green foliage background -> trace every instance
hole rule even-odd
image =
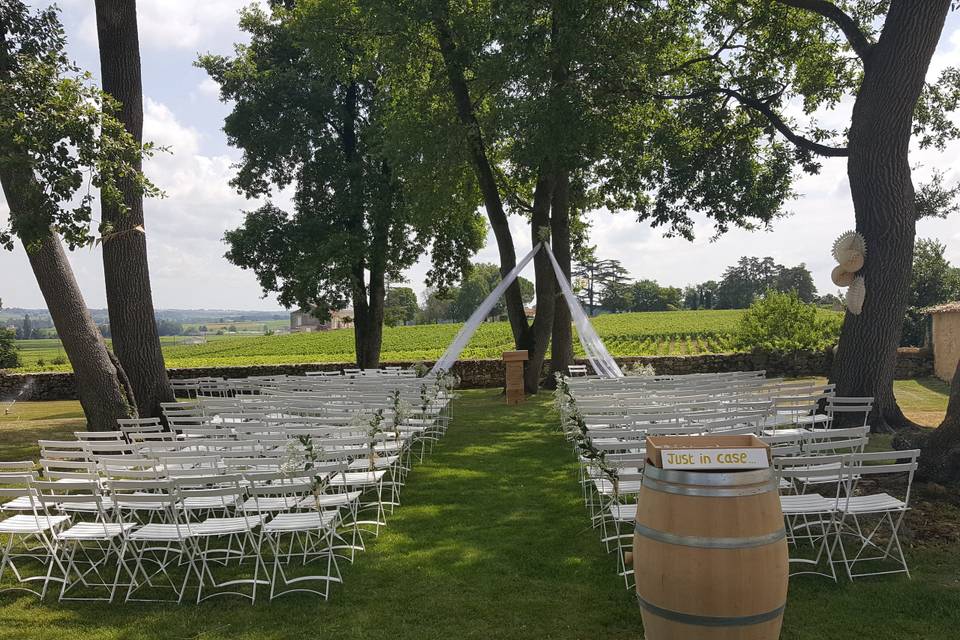
[[[835,344],[839,337],[842,314],[824,312],[813,305],[804,303],[795,292],[783,293],[771,290],[762,298],[755,301],[739,320],[732,345],[739,350],[772,353],[786,353],[798,351],[819,351]]]

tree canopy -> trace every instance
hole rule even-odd
[[[762,296],[769,290],[784,292],[795,291],[802,302],[813,302],[817,293],[810,272],[803,263],[790,269],[779,264],[771,257],[758,258],[744,256],[735,264],[726,269],[716,291],[715,307],[722,309],[748,308],[755,299]]]
[[[276,291],[281,304],[314,310],[320,318],[351,303],[356,316],[357,354],[371,367],[378,358],[386,280],[400,280],[402,271],[428,251],[433,259],[428,283],[447,287],[467,269],[469,258],[483,243],[485,228],[477,213],[478,194],[459,149],[444,133],[449,127],[449,114],[421,102],[402,99],[414,78],[406,61],[395,57],[355,2],[303,0],[290,9],[276,4],[269,12],[253,5],[241,12],[240,28],[251,36],[249,44],[236,45],[234,56],[204,55],[197,61],[221,87],[221,99],[235,103],[224,127],[230,143],[244,151],[233,184],[249,197],[265,196],[292,185],[294,212],[286,212],[270,202],[247,214],[243,227],[226,233],[229,261],[254,271],[265,292]]]
[[[0,229],[0,245],[12,250],[14,237],[19,237],[29,250],[53,231],[62,236],[71,248],[94,243],[97,233],[107,234],[111,230],[103,225],[94,229],[92,207],[95,197],[91,187],[99,190],[101,200],[124,210],[125,206],[119,183],[125,180],[139,195],[158,196],[162,193],[139,170],[140,158],[153,152],[155,147],[149,143],[142,145],[131,136],[117,117],[119,105],[92,83],[90,74],[81,70],[66,55],[66,39],[55,6],[31,13],[22,1],[10,0],[0,4],[0,157],[0,170],[9,174],[30,173],[39,189],[29,212],[12,211],[6,226]]]

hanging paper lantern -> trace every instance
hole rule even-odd
[[[850,285],[846,297],[846,305],[848,310],[854,315],[859,315],[862,311],[866,293],[865,282],[863,276],[857,276]]]

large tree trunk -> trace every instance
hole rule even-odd
[[[960,483],[960,362],[952,380],[946,416],[938,428],[921,440],[922,452],[919,460],[918,479],[943,483]],[[908,446],[915,446],[915,442],[909,442]]]
[[[569,174],[563,171],[558,175],[554,190],[550,222],[551,226],[552,250],[564,276],[569,282],[571,273],[570,221],[569,212]],[[571,312],[558,287],[555,296],[554,320],[552,330],[550,376],[546,383],[548,387],[553,388],[553,375],[558,372],[566,375],[569,365],[573,363]]]
[[[40,247],[28,251],[29,260],[61,341],[73,368],[79,399],[85,414],[89,431],[107,431],[117,429],[117,419],[137,416],[136,409],[126,394],[121,376],[111,359],[99,330],[88,311],[59,238],[51,236],[44,239]]]
[[[122,213],[118,206],[102,203],[102,219],[112,227],[102,243],[106,294],[113,347],[133,390],[139,414],[144,417],[162,416],[160,402],[174,402],[174,394],[167,375],[156,324],[150,281],[145,235],[142,197],[129,181],[122,181],[121,186],[127,211]],[[95,0],[103,90],[121,103],[120,118],[128,132],[138,141],[142,140],[143,117],[141,75],[135,0]]]
[[[102,336],[87,308],[59,238],[52,233],[39,239],[24,243],[32,269],[65,351],[73,369],[79,398],[87,420],[87,428],[93,432],[117,429],[116,419],[137,416],[136,408],[127,396],[117,368],[111,360]],[[0,171],[0,181],[12,218],[28,218],[40,210],[42,195],[31,173],[22,170],[7,169]]]
[[[536,298],[536,315],[526,344],[523,348],[527,349],[529,358],[525,370],[525,388],[528,393],[538,392],[544,362],[553,327],[555,302],[555,275],[546,250],[540,250],[534,258]],[[535,189],[531,225],[531,241],[534,246],[540,241],[543,235],[549,236],[550,224],[550,210],[555,181],[552,169],[541,168]]]
[[[505,277],[516,265],[516,255],[505,209],[487,152],[480,125],[476,118],[474,108],[466,79],[463,53],[456,45],[449,24],[449,7],[444,0],[440,2],[432,19],[438,42],[448,75],[449,86],[460,122],[463,127],[470,156],[483,198],[486,212],[498,246],[501,276]],[[530,328],[527,322],[519,282],[515,279],[504,294],[507,313],[516,347],[523,350],[530,339]]]
[[[354,318],[353,316],[356,361],[359,368],[374,369],[379,367],[382,339],[385,293],[385,284],[384,273],[373,265],[370,266],[370,281],[369,286],[363,281],[364,263],[354,268],[354,282],[352,294]]]
[[[893,394],[894,369],[906,306],[911,273],[916,214],[908,153],[915,107],[923,86],[926,71],[940,36],[950,0],[930,0],[920,3],[907,0],[893,0],[882,34],[864,63],[864,78],[854,106],[849,135],[848,175],[855,209],[857,230],[867,239],[867,260],[861,274],[865,279],[867,294],[862,313],[858,317],[847,312],[832,375],[840,396],[873,396],[875,401],[871,424],[876,432],[910,424],[899,408]]]

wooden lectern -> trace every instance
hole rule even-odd
[[[524,362],[528,360],[528,353],[525,349],[518,351],[508,351],[503,353],[502,358],[505,363],[506,373],[506,400],[507,404],[518,404],[524,401],[525,397],[524,382]]]

